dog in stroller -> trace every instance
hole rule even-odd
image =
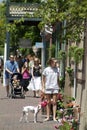
[[[22,80],[22,75],[19,73],[14,73],[13,75],[12,73],[11,80],[11,97],[13,98],[17,98],[15,97],[20,96],[21,98],[25,98],[24,94],[23,93]]]

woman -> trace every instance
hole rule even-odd
[[[33,90],[34,94],[34,97],[39,97],[39,90],[41,90],[41,66],[39,62],[39,59],[37,58],[34,59],[34,64],[32,68],[31,75],[32,73],[32,78],[30,83],[28,87],[29,91],[30,89]]]
[[[30,74],[28,64],[28,62],[26,61],[23,66],[22,69],[22,79],[23,77],[22,82],[23,80],[22,84],[25,97],[26,95],[27,90],[28,91],[27,87],[29,84],[30,78]]]
[[[53,120],[56,121],[56,113],[57,103],[56,105],[57,101],[57,96],[59,89],[59,75],[58,68],[56,66],[56,59],[54,58],[50,58],[48,62],[49,66],[45,68],[42,74],[42,92],[45,93],[46,98],[48,103],[47,106],[47,118],[43,121],[48,121],[50,118],[50,113],[51,99],[54,101],[52,101],[53,109]]]

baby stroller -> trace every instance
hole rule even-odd
[[[11,97],[14,98],[18,97],[19,95],[21,98],[25,98],[25,97],[23,93],[22,80],[22,75],[19,73],[14,73],[13,75],[12,73],[11,80]]]

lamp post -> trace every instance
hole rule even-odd
[[[42,55],[41,59],[42,67],[42,71],[45,67],[45,62],[46,58],[45,60],[46,56],[45,54],[47,53],[45,53],[46,49],[45,36],[45,32],[43,31],[41,31],[40,34],[42,38],[43,48],[42,47],[42,52],[41,57]]]
[[[7,30],[6,35],[6,41],[4,45],[4,64],[3,77],[3,86],[5,86],[5,76],[4,78],[5,74],[4,76],[5,72],[5,63],[7,59],[8,61],[9,57],[9,44],[10,38],[10,34]]]
[[[46,25],[45,23],[45,33],[46,33],[50,35],[50,44],[49,49],[50,47],[49,54],[49,59],[51,57],[51,53],[52,43],[52,38],[53,28],[51,24],[50,25]]]

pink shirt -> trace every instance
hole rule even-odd
[[[29,70],[25,70],[22,75],[23,79],[28,79],[30,76],[29,72],[27,71]]]

